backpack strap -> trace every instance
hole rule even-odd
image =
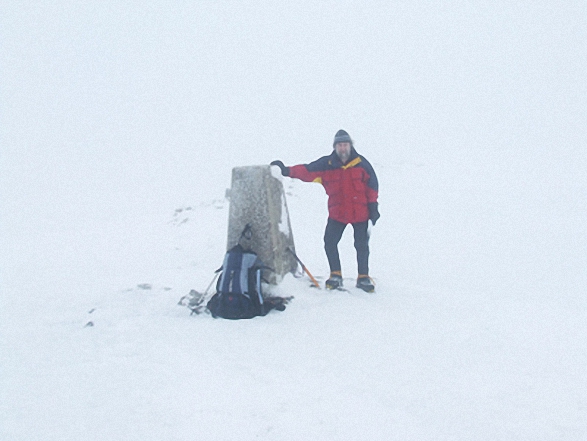
[[[254,272],[255,284],[255,291],[254,295],[255,297],[254,303],[258,304],[258,309],[261,315],[265,315],[265,310],[264,299],[261,290],[261,278],[262,268],[256,268]]]

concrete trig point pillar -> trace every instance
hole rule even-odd
[[[264,271],[263,277],[272,284],[278,284],[285,274],[296,271],[297,263],[292,254],[286,251],[287,246],[295,251],[292,231],[283,186],[280,180],[272,175],[270,166],[247,166],[233,168],[230,194],[230,204],[228,228],[228,249],[237,244],[246,224],[251,224],[253,235],[251,242],[251,248],[267,266],[276,271]]]

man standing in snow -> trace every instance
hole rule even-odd
[[[358,275],[356,286],[367,292],[374,292],[374,286],[369,275],[369,242],[368,223],[370,219],[374,226],[380,216],[378,209],[378,180],[371,164],[355,150],[352,139],[346,131],[340,130],[335,135],[332,153],[308,164],[304,164],[287,167],[280,161],[274,161],[270,164],[279,167],[283,176],[300,179],[305,182],[317,182],[323,185],[329,198],[328,202],[329,216],[324,236],[325,248],[331,272],[326,284],[327,289],[336,289],[342,286],[342,276],[338,248],[338,244],[347,225],[352,224],[354,231],[354,244],[357,253]]]

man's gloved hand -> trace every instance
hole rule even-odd
[[[284,165],[282,161],[277,160],[272,162],[271,161],[270,165],[278,166],[281,170],[281,174],[284,176],[289,176],[290,172],[290,169]]]
[[[372,222],[373,225],[375,225],[380,216],[378,209],[378,203],[376,202],[370,202],[372,203],[368,203],[369,217],[369,218]]]

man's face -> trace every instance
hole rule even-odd
[[[344,165],[347,162],[350,156],[351,152],[351,144],[348,142],[340,142],[335,144],[335,150],[338,156]]]

